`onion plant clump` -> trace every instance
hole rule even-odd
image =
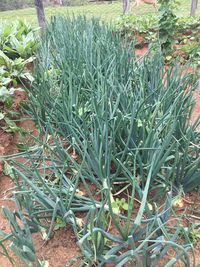
[[[77,153],[83,164],[84,176],[100,188],[108,176],[112,186],[115,181],[126,181],[130,179],[124,175],[123,164],[136,175],[140,181],[142,188],[145,186],[150,168],[155,164],[150,184],[166,191],[172,186],[175,191],[183,187],[184,191],[189,191],[198,185],[200,161],[199,154],[199,132],[196,130],[200,120],[193,123],[190,120],[194,105],[193,92],[196,86],[191,77],[185,73],[183,68],[175,66],[167,71],[160,55],[150,55],[141,62],[137,62],[133,56],[133,44],[121,39],[120,35],[116,34],[110,29],[96,20],[88,21],[84,18],[75,19],[55,18],[49,26],[45,35],[36,68],[34,90],[30,92],[31,115],[43,132],[49,131],[64,137]]]
[[[149,54],[143,61],[138,62],[134,56],[134,44],[124,40],[109,27],[101,24],[97,19],[88,21],[85,17],[71,18],[55,17],[50,23],[43,38],[35,69],[35,82],[32,90],[28,91],[30,108],[28,111],[38,128],[40,137],[35,140],[37,145],[19,156],[24,158],[24,165],[13,161],[13,167],[7,166],[7,171],[16,183],[15,197],[18,204],[18,217],[23,218],[24,225],[32,232],[46,230],[45,240],[49,239],[58,221],[72,225],[82,253],[82,266],[102,266],[106,263],[114,263],[116,267],[128,264],[132,266],[156,266],[163,258],[167,266],[172,266],[180,260],[186,266],[192,266],[188,256],[189,240],[184,245],[179,235],[184,232],[179,219],[169,228],[170,215],[172,200],[172,191],[191,190],[199,185],[200,166],[198,121],[191,123],[190,119],[195,103],[192,98],[195,85],[190,76],[177,66],[167,70],[160,55]],[[25,261],[30,261],[22,245],[19,256]],[[30,241],[28,248],[31,255],[36,255]],[[168,258],[167,252],[174,250],[174,258]],[[12,221],[10,214],[6,209],[5,214]],[[15,245],[19,239],[13,239]],[[158,199],[163,203],[156,204]],[[150,198],[152,190],[154,198]],[[14,228],[12,235],[16,236]]]

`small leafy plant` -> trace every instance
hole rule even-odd
[[[159,15],[159,39],[161,44],[161,48],[165,56],[167,56],[171,55],[172,51],[172,45],[174,41],[174,34],[175,36],[177,18],[174,12],[174,5],[175,5],[177,1],[175,0],[160,0]]]
[[[21,21],[17,23],[13,24],[8,24],[0,23],[0,102],[3,107],[0,114],[0,122],[4,121],[7,125],[9,130],[13,131],[14,130],[19,129],[14,122],[12,122],[8,115],[10,109],[12,105],[14,92],[17,91],[22,91],[22,88],[26,82],[26,85],[33,83],[33,77],[27,67],[33,62],[34,58],[33,54],[34,54],[38,46],[35,34],[32,28],[27,24]],[[5,128],[4,127],[1,122],[1,128]]]
[[[38,47],[38,42],[36,42],[36,38],[35,31],[29,24],[22,21],[18,21],[12,24],[11,22],[10,24],[1,22],[0,25],[0,37],[1,35],[0,44],[0,50],[4,52],[10,59],[13,59],[21,57],[21,58],[26,59],[32,56],[36,51]]]

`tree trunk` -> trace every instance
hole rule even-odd
[[[191,9],[190,16],[195,16],[196,14],[196,12],[198,0],[192,0]]]
[[[38,21],[39,25],[41,28],[42,29],[46,28],[45,27],[45,17],[43,4],[42,0],[35,0],[35,5],[37,13]]]
[[[58,4],[62,6],[63,4],[64,6],[64,0],[54,0],[54,4]]]
[[[129,10],[129,3],[130,5],[129,0],[123,0],[123,13],[124,15],[128,14]]]

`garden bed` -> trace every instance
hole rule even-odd
[[[33,240],[37,253],[38,258],[47,260],[49,267],[63,267],[65,264],[70,262],[74,257],[81,256],[81,252],[77,244],[76,238],[70,226],[61,226],[61,228],[53,232],[49,241],[43,245],[44,241],[41,234],[33,234]],[[174,209],[180,219],[180,222],[186,227],[191,227],[191,223],[195,221],[199,221],[199,217],[196,215],[195,210],[200,210],[200,199],[198,191],[194,190],[190,193],[187,193],[176,205]],[[5,206],[12,210],[15,210],[15,204],[9,200],[3,200],[4,198],[8,198],[12,196],[11,190],[14,185],[8,176],[4,175],[1,168],[0,177],[0,206]],[[17,152],[17,144],[22,143],[22,139],[20,134],[10,134],[2,131],[1,138],[1,151],[2,151],[1,155],[9,155]],[[28,133],[37,136],[37,131],[33,123],[25,116],[22,121],[18,123],[19,127],[24,129]],[[16,91],[12,107],[12,110],[16,112],[19,111],[21,101],[24,101],[25,97],[24,93]],[[200,247],[200,239],[198,233],[193,238],[196,264],[200,263],[199,251]],[[196,120],[200,113],[200,98],[198,90],[197,90],[193,97],[198,100],[192,116],[192,120]],[[6,220],[1,211],[0,214],[0,230],[7,232],[9,232],[10,226],[8,220]],[[2,266],[11,267],[11,265],[6,257],[0,255],[0,261]],[[135,54],[140,57],[145,55],[148,49],[136,49]],[[17,262],[19,267],[23,266],[12,252],[10,252]],[[172,227],[175,222],[172,217],[169,221]],[[115,231],[114,227],[110,224],[110,232]],[[105,264],[106,267],[113,267],[116,265],[110,264]],[[78,267],[80,263],[78,260],[73,266]],[[158,267],[163,265],[165,261],[164,260],[159,263]],[[80,191],[84,190],[84,186],[80,186]],[[174,255],[169,253],[168,258],[172,257]],[[97,190],[93,186],[92,191],[94,192]],[[174,266],[181,266],[183,265],[178,263]],[[135,211],[136,215],[139,205]],[[86,197],[87,192],[83,193]],[[191,262],[192,260],[192,253],[191,255]],[[194,210],[194,213],[190,210]],[[25,139],[29,136],[27,135]],[[80,214],[81,217],[84,216]],[[20,159],[18,159],[19,163]]]
[[[50,267],[63,267],[72,260],[73,257],[81,256],[81,252],[77,244],[76,238],[72,230],[71,226],[62,226],[61,228],[53,232],[49,241],[45,245],[41,234],[33,234],[33,240],[37,253],[38,258],[45,259],[48,263]],[[190,227],[194,222],[198,223],[200,219],[199,214],[195,212],[196,211],[200,211],[200,196],[198,191],[194,190],[192,192],[185,194],[184,198],[181,201],[177,202],[175,210],[180,218],[180,222],[186,227]],[[11,189],[14,185],[8,176],[6,176],[0,171],[0,206],[5,206],[14,211],[15,209],[15,204],[11,201],[3,199],[12,196]],[[200,257],[199,253],[200,247],[200,242],[199,229],[197,228],[193,237],[196,264],[200,264]],[[7,219],[2,215],[2,211],[0,209],[0,230],[7,232],[11,231],[10,230],[10,225]],[[2,255],[0,255],[0,262],[3,267],[12,267],[12,266],[8,259]],[[16,153],[15,138],[9,143],[7,153]],[[13,256],[18,263],[18,267],[22,267],[23,266],[11,251],[9,255]],[[74,267],[79,267],[80,262],[78,261],[73,264]],[[31,131],[36,130],[30,122],[31,127],[28,129]],[[116,265],[110,264],[105,264],[105,267],[113,267]],[[162,266],[165,261],[163,259],[157,267]],[[174,267],[182,267],[182,264],[177,263]],[[173,255],[169,253],[168,257],[170,260]],[[173,225],[173,219],[170,224]],[[191,262],[192,260],[192,254],[191,256]],[[112,226],[110,230],[112,231]],[[194,212],[190,210],[194,210]]]
[[[22,154],[10,157],[4,168],[4,174],[9,174],[16,186],[13,196],[16,203],[16,214],[8,201],[4,202],[11,210],[4,208],[3,212],[13,225],[11,239],[13,244],[12,248],[25,263],[34,262],[34,266],[39,263],[38,259],[48,261],[51,266],[62,267],[69,263],[71,256],[82,256],[72,266],[81,266],[81,261],[91,265],[104,266],[126,266],[150,260],[153,266],[160,266],[164,260],[171,263],[175,252],[177,258],[173,260],[177,267],[184,263],[189,266],[189,257],[192,264],[191,242],[199,249],[199,227],[195,224],[199,219],[199,198],[195,199],[199,192],[194,189],[198,186],[199,142],[199,132],[197,126],[192,123],[199,110],[199,103],[195,106],[194,101],[195,87],[190,76],[176,66],[167,70],[159,55],[149,55],[142,60],[132,60],[134,47],[127,45],[126,50],[120,36],[114,36],[111,30],[97,21],[88,21],[84,18],[74,19],[54,18],[46,33],[35,70],[33,87],[28,92],[28,101],[27,115],[18,126],[25,129],[30,135],[18,135],[2,148],[4,154],[16,148],[13,140]],[[11,185],[7,177],[3,176],[0,181],[4,190]],[[137,56],[142,56],[145,51],[136,50]],[[20,101],[16,100],[12,106],[17,109]],[[7,223],[1,229],[7,233]],[[63,27],[68,29],[63,37]],[[184,194],[183,189],[192,192]],[[52,37],[52,42],[49,47],[49,41]],[[35,126],[29,118],[35,121]],[[76,53],[73,52],[76,44]]]
[[[173,49],[167,52],[165,59],[167,63],[172,63],[175,59],[182,64],[187,64],[188,60],[192,63],[199,69],[200,49],[199,51],[200,33],[200,22],[199,17],[177,17],[177,21],[174,25],[175,29],[170,41],[173,45]],[[145,47],[150,43],[153,50],[157,43],[161,41],[159,35],[159,17],[156,15],[148,15],[139,17],[132,15],[122,17],[118,22],[117,29],[122,35],[129,36],[130,39],[135,39],[137,47]],[[164,40],[171,37],[163,36]]]

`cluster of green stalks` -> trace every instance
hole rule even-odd
[[[197,129],[199,121],[191,123],[190,119],[195,103],[193,99],[195,83],[185,70],[177,65],[169,69],[165,68],[161,54],[150,53],[141,62],[134,57],[134,43],[123,39],[109,27],[104,25],[97,20],[88,20],[84,17],[72,18],[55,17],[49,24],[43,37],[35,68],[35,82],[32,89],[28,91],[29,105],[28,113],[37,125],[39,136],[35,141],[36,145],[20,155],[26,163],[21,164],[16,161],[10,169],[10,174],[16,183],[15,198],[18,209],[14,215],[6,209],[5,214],[12,223],[12,243],[20,258],[28,265],[32,262],[40,267],[41,263],[35,258],[35,250],[31,241],[31,233],[46,229],[48,241],[59,217],[64,224],[71,224],[82,253],[80,266],[102,266],[106,263],[113,263],[117,266],[156,266],[162,260],[166,261],[163,266],[172,266],[180,260],[186,266],[192,266],[188,256],[188,251],[191,247],[185,232],[186,244],[181,244],[180,235],[184,231],[178,220],[172,228],[168,226],[172,201],[172,192],[189,191],[198,186],[200,173],[199,143],[200,135]],[[17,217],[24,223],[17,232]],[[169,258],[167,253],[174,250],[174,258]],[[4,235],[4,240],[10,238]],[[80,213],[84,221],[80,220]]]

